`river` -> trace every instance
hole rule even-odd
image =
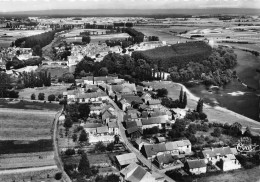
[[[260,121],[259,116],[259,99],[255,92],[250,91],[245,87],[241,85],[238,81],[234,80],[234,81],[222,88],[218,90],[214,90],[210,93],[204,85],[199,85],[188,87],[191,92],[196,96],[204,98],[205,102],[211,105],[217,105],[221,106],[250,118],[255,120]],[[249,86],[259,89],[259,85],[260,75],[256,72],[256,68],[260,68],[260,57],[255,56],[250,53],[239,50],[234,50],[237,55],[237,59],[238,63],[234,70],[236,70],[238,76],[243,82]]]

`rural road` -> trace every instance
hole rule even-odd
[[[65,171],[64,172],[63,164],[60,157],[58,147],[58,130],[59,118],[62,112],[63,111],[59,111],[55,116],[54,120],[53,129],[53,139],[54,155],[54,159],[58,168],[59,168],[62,173],[62,178],[64,182],[72,182],[71,180]]]
[[[154,165],[139,152],[128,140],[125,133],[125,129],[122,124],[123,120],[124,112],[116,105],[114,101],[110,99],[110,103],[114,106],[117,111],[117,115],[118,119],[117,121],[119,128],[119,130],[121,138],[125,144],[128,149],[132,152],[135,153],[136,157],[146,166],[151,170],[151,173],[157,176],[162,176],[166,181],[171,182],[175,182],[175,181],[163,173],[159,171],[159,169]]]

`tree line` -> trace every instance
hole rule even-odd
[[[24,84],[24,88],[30,88],[46,86],[51,86],[51,76],[50,72],[48,75],[47,71],[42,72],[42,71],[40,72],[28,72],[30,73],[24,72],[22,75],[22,79]]]

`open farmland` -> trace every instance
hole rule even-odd
[[[142,59],[146,60],[148,63],[153,64],[158,64],[158,62],[161,62],[161,66],[166,69],[174,66],[178,66],[179,68],[184,66],[188,63],[192,61],[195,62],[199,62],[204,60],[208,58],[208,57],[211,53],[211,49],[212,50],[210,46],[203,42],[189,42],[187,43],[182,43],[169,46],[160,47],[153,49],[145,51],[141,51],[133,52],[132,56],[135,60]]]
[[[32,140],[34,141],[42,139],[51,139],[51,128],[54,117],[56,113],[57,112],[49,111],[26,110],[12,109],[4,109],[0,108],[0,126],[1,124],[0,132],[0,136],[1,140]]]

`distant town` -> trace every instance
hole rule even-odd
[[[259,169],[260,162],[259,85],[259,76],[260,30],[260,17],[251,15],[178,15],[178,17],[149,17],[145,16],[113,17],[62,17],[40,16],[30,17],[7,16],[0,17],[0,149],[0,181],[13,182],[23,181],[108,182],[124,181],[128,182],[221,181],[256,181],[260,180]],[[239,99],[244,108],[237,103]]]

